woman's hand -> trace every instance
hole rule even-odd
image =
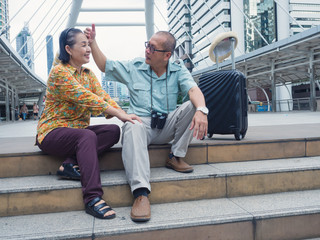
[[[115,116],[123,122],[127,122],[128,121],[134,124],[135,123],[134,120],[136,120],[140,122],[141,123],[142,123],[141,118],[134,114],[128,114],[124,112],[125,113],[119,113],[121,114],[117,116]]]
[[[95,26],[95,24],[92,24],[92,28],[87,28],[84,30],[84,34],[85,34],[89,42],[90,45],[95,39],[96,35]]]
[[[120,109],[116,109],[116,108],[110,106],[110,107],[105,110],[105,113],[109,115],[114,116],[121,120],[122,122],[126,122],[128,121],[134,124],[134,120],[136,120],[141,123],[142,123],[141,118],[134,114],[127,114],[124,110]]]

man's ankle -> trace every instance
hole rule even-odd
[[[136,198],[140,196],[144,196],[148,197],[149,191],[147,188],[139,188],[135,190],[134,189],[133,194],[134,198]]]
[[[178,158],[171,152],[169,154],[169,159],[172,159],[174,157]]]

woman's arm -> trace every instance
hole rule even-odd
[[[47,83],[48,91],[58,100],[62,100],[72,102],[77,105],[81,105],[89,109],[89,111],[94,112],[98,114],[102,113],[110,104],[108,103],[102,98],[98,96],[92,92],[83,87],[74,77],[68,69],[64,65],[60,64],[53,69]]]

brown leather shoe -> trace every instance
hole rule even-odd
[[[173,156],[172,158],[168,158],[167,162],[166,163],[166,167],[174,170],[178,172],[187,173],[193,172],[193,167],[192,167],[188,164],[179,158],[180,157]]]
[[[150,204],[148,197],[142,195],[142,196],[137,197],[135,200],[131,210],[131,217],[132,221],[139,222],[144,222],[149,221],[151,217],[151,213]]]

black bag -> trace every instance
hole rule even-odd
[[[246,134],[248,126],[248,116],[247,112],[248,106],[246,83],[246,78],[240,71],[234,70],[222,70],[204,74],[199,78],[199,87],[203,93],[205,98],[207,108],[209,109],[208,120],[208,137],[211,138],[213,134],[233,134],[238,141],[244,138]]]

